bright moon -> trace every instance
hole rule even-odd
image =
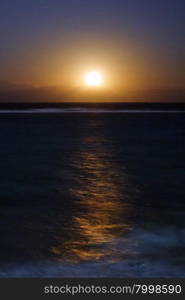
[[[102,79],[102,74],[99,72],[97,72],[93,71],[95,72],[90,72],[85,75],[85,84],[89,86],[99,86],[101,85],[103,80]]]

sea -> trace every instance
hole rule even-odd
[[[85,277],[136,277],[185,277],[185,104],[135,103],[53,103],[23,104],[0,104],[0,278],[17,277],[70,277],[74,278]]]

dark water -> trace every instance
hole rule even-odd
[[[185,141],[184,136],[185,130],[184,113],[176,112],[160,112],[150,113],[144,112],[120,113],[108,112],[102,113],[77,111],[76,113],[11,113],[0,113],[0,277],[7,277],[69,277],[99,277],[160,277],[185,277],[185,158]]]

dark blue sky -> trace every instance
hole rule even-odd
[[[185,1],[181,0],[102,0],[39,0],[35,1],[19,0],[0,0],[0,79],[13,82],[46,85],[59,84],[60,80],[72,83],[72,75],[79,73],[81,63],[81,71],[88,66],[98,66],[102,67],[121,84],[121,76],[128,76],[128,87],[137,84],[143,86],[148,77],[148,86],[181,87],[185,84],[185,76],[184,72],[185,62]]]

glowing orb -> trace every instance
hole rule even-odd
[[[85,75],[85,84],[88,86],[100,86],[102,83],[102,74],[99,72],[98,72],[92,71],[94,72],[90,72]]]

